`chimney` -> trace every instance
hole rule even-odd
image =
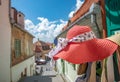
[[[16,9],[12,7],[10,13],[11,23],[17,23],[17,10]]]
[[[22,28],[24,29],[24,14],[22,12],[18,12],[17,15],[17,25],[18,23],[21,27]]]

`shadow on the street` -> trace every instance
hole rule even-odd
[[[23,78],[17,82],[52,82],[52,77],[50,76],[44,76],[38,75],[36,76],[32,76]]]
[[[46,68],[46,65],[44,68],[44,66],[40,66],[39,70],[40,69],[41,70],[36,71],[36,75],[30,76],[25,77],[19,80],[18,82],[52,82],[52,78],[56,77],[56,73],[55,75],[54,73],[51,69],[51,68]],[[45,64],[47,65],[47,67],[49,67],[49,64]]]

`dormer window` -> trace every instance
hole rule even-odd
[[[19,17],[21,17],[21,14],[19,14]]]

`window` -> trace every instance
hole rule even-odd
[[[21,53],[21,40],[17,39],[15,39],[15,56],[16,58],[20,57]]]
[[[1,0],[0,1],[0,6],[1,4]]]
[[[19,17],[21,17],[21,14],[19,14]]]

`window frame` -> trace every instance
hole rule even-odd
[[[15,54],[15,58],[19,58],[21,55],[21,40],[19,39],[15,39],[14,44]]]

